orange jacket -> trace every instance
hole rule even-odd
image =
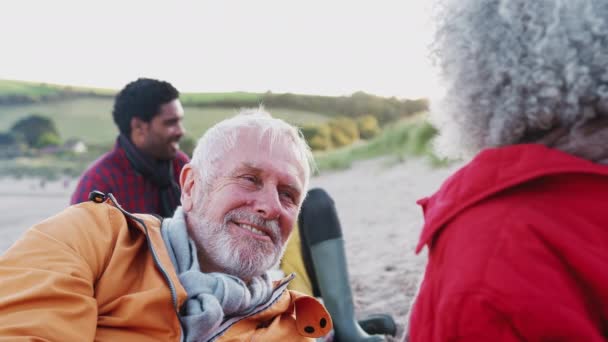
[[[186,298],[186,292],[179,282],[160,233],[160,221],[152,215],[127,215],[108,202],[101,204],[88,202],[73,206],[29,229],[0,259],[0,341],[181,341],[182,331],[177,312]],[[274,284],[279,297],[271,305],[247,318],[223,324],[216,341],[307,341],[327,334],[331,328],[331,319],[324,307],[314,298],[284,289],[287,281],[281,281]]]

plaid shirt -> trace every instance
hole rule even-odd
[[[76,189],[71,198],[71,204],[88,201],[89,191],[98,190],[104,193],[112,193],[123,208],[129,212],[157,214],[161,213],[160,188],[134,170],[126,156],[125,151],[119,146],[117,141],[112,151],[108,152],[95,161],[83,174]],[[175,178],[179,185],[179,177],[182,167],[190,160],[185,153],[179,151],[173,162]]]

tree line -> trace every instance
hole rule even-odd
[[[382,125],[419,112],[428,110],[428,99],[398,99],[394,97],[387,98],[361,92],[357,92],[349,96],[332,97],[328,96],[306,95],[290,94],[292,93],[276,94],[267,91],[258,98],[238,99],[233,98],[199,101],[194,98],[183,104],[202,107],[252,107],[263,105],[271,108],[275,107],[295,109],[320,113],[337,117],[345,117],[356,118],[366,115],[371,115],[377,118],[378,122]]]
[[[232,108],[255,107],[262,105],[272,108],[286,108],[314,112],[335,117],[345,117],[356,118],[366,115],[371,115],[377,118],[380,125],[385,124],[421,111],[428,111],[428,101],[424,99],[400,99],[393,97],[387,98],[361,92],[357,92],[349,96],[341,96],[337,97],[312,95],[302,95],[289,93],[277,94],[270,92],[263,93],[250,93],[241,96],[237,93],[226,93],[221,96],[204,96],[210,94],[200,93],[194,93],[184,94],[182,103],[187,106],[208,107],[225,107]],[[109,91],[100,91],[92,89],[82,88],[63,87],[41,84],[24,86],[20,92],[0,92],[0,105],[14,105],[38,103],[86,97],[113,98],[116,93]]]

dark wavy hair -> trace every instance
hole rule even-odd
[[[154,79],[144,78],[140,78],[135,81],[131,82],[124,87],[116,96],[112,113],[114,121],[122,134],[129,136],[131,132],[130,122],[133,117],[139,118],[146,122],[148,122],[158,114],[162,105],[179,98],[179,93],[177,89],[168,82]]]
[[[436,59],[446,90],[444,100],[432,105],[432,115],[441,132],[439,146],[448,155],[468,156],[484,148],[522,143],[530,137],[539,137],[557,127],[569,129],[590,119],[608,117],[608,2],[604,0],[441,0],[436,2],[438,11],[436,35],[432,53]]]

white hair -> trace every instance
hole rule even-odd
[[[259,141],[265,137],[270,138],[270,149],[277,144],[289,144],[293,150],[303,176],[303,193],[299,205],[303,201],[308,185],[314,162],[311,151],[299,129],[278,118],[274,118],[261,107],[253,109],[245,109],[233,117],[222,121],[213,126],[200,138],[194,151],[191,163],[195,168],[199,170],[202,182],[208,188],[218,176],[217,171],[222,159],[235,148],[238,148],[237,143],[239,133],[244,129],[253,129]]]
[[[432,50],[447,91],[442,101],[431,104],[431,120],[439,129],[438,148],[445,155],[468,157],[484,148],[515,144],[533,140],[558,127],[567,129],[591,119],[608,116],[608,2],[604,0],[436,0],[438,14],[436,18],[437,30]]]

